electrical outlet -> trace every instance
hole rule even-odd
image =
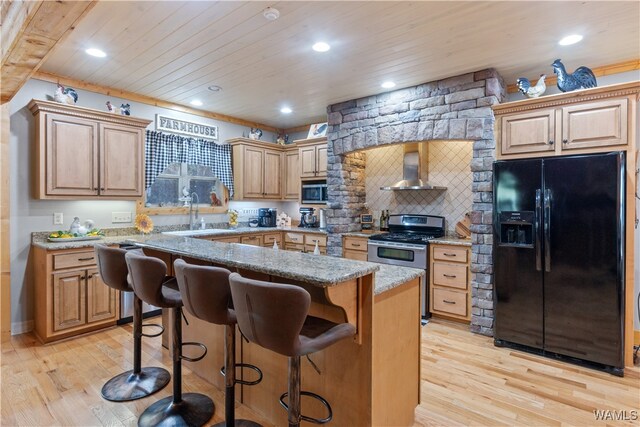
[[[112,212],[112,223],[130,223],[132,220],[132,216],[131,212]]]
[[[63,213],[54,213],[53,216],[54,216],[53,220],[53,224],[56,225],[63,225],[64,222],[63,217]]]

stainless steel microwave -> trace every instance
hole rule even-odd
[[[312,182],[304,183],[303,181],[301,191],[301,204],[326,204],[327,200],[327,186],[326,182]]]

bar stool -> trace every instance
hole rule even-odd
[[[172,341],[173,377],[173,395],[156,402],[147,408],[138,419],[138,426],[154,426],[158,425],[175,426],[202,426],[211,418],[214,412],[214,405],[212,400],[203,394],[195,393],[182,393],[181,370],[181,359],[194,362],[202,359],[206,354],[206,348],[203,344],[188,342],[182,343],[182,301],[175,278],[166,275],[167,269],[165,263],[160,259],[129,251],[125,256],[134,290],[141,300],[148,303],[159,307],[173,309],[174,327]],[[182,356],[182,345],[194,345],[202,347],[204,352],[201,356],[193,358]]]
[[[164,388],[170,382],[170,374],[166,369],[158,367],[141,367],[141,349],[142,337],[155,337],[162,334],[163,330],[161,325],[154,324],[142,325],[142,302],[134,292],[128,278],[128,271],[125,259],[126,250],[104,245],[98,243],[95,247],[98,272],[104,283],[108,286],[122,292],[130,292],[134,294],[133,331],[134,340],[133,359],[133,369],[122,373],[112,378],[104,384],[101,391],[102,397],[110,401],[129,401],[146,397]],[[162,329],[158,334],[145,334],[141,331],[148,326],[158,327]]]
[[[244,278],[236,273],[232,273],[229,278],[234,307],[239,327],[249,341],[267,349],[288,357],[288,392],[281,395],[280,403],[288,412],[288,422],[290,427],[299,426],[301,420],[318,424],[329,423],[333,415],[330,405],[326,400],[317,394],[300,390],[300,357],[325,349],[340,340],[353,336],[356,331],[354,326],[348,323],[338,324],[308,315],[311,298],[309,292],[298,286],[266,282]],[[319,400],[327,408],[328,416],[322,420],[301,415],[301,395],[309,396]],[[289,404],[283,401],[288,396]]]
[[[225,422],[216,424],[212,427],[234,426],[239,427],[262,427],[257,423],[249,420],[235,419],[235,384],[255,385],[261,382],[262,376],[260,369],[252,365],[235,363],[235,326],[237,322],[235,313],[231,306],[231,296],[229,284],[230,271],[221,268],[188,264],[183,259],[174,260],[174,267],[184,306],[193,316],[210,323],[225,326],[225,334],[224,341],[225,347],[224,366],[221,372],[225,377]],[[252,369],[260,375],[256,381],[235,380],[235,368],[238,366]]]

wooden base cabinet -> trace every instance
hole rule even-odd
[[[131,199],[141,197],[143,192],[144,158],[144,130],[150,122],[149,120],[111,114],[107,112],[46,101],[32,100],[28,107],[36,118],[36,133],[34,155],[34,168],[33,187],[34,197],[40,199]]]
[[[469,322],[471,317],[470,266],[470,248],[465,246],[430,243],[429,247],[430,251],[429,265],[430,283],[430,311],[433,315],[459,321]]]
[[[81,334],[87,332],[115,325],[119,312],[119,293],[102,282],[96,266],[94,250],[85,248],[54,251],[48,251],[34,245],[33,249],[35,292],[35,331],[39,339],[45,343]]]
[[[350,259],[363,261],[367,261],[368,253],[367,242],[368,244],[368,238],[363,237],[345,236],[343,238],[343,257]]]

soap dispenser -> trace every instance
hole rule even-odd
[[[206,224],[204,218],[202,217],[200,221],[200,228],[201,230],[205,230],[206,228]]]

